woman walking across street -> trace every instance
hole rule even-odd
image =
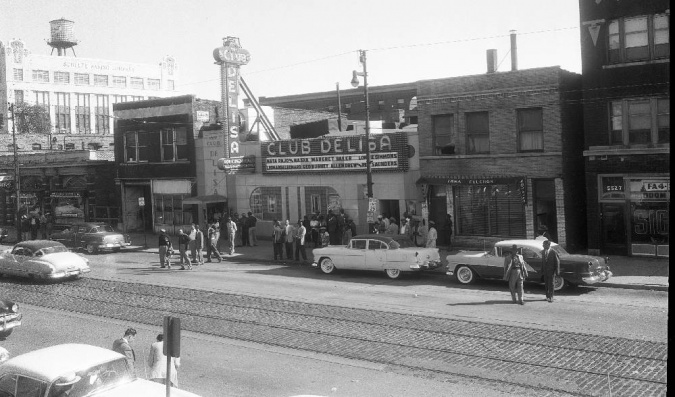
[[[166,369],[167,371],[167,358],[163,352],[163,334],[158,334],[155,342],[151,344],[148,362],[150,369],[149,379],[155,382],[165,384],[167,376]],[[171,387],[178,387],[177,375],[177,371],[180,366],[180,357],[172,357],[171,360],[170,377]]]
[[[513,303],[517,303],[524,306],[523,297],[523,280],[528,277],[527,265],[521,254],[518,254],[518,247],[514,244],[511,249],[511,254],[505,257],[504,266],[504,280],[509,281],[509,287]]]

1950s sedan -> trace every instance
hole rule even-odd
[[[329,246],[312,250],[314,260],[312,265],[319,268],[326,274],[332,273],[336,269],[367,270],[383,271],[392,279],[399,278],[403,272],[417,272],[439,267],[441,263],[438,248],[428,248],[416,247],[407,236],[372,234],[354,236],[346,245]]]
[[[62,243],[69,247],[77,249],[81,248],[86,250],[87,254],[95,254],[102,250],[118,251],[123,247],[129,246],[131,244],[129,236],[115,231],[113,227],[105,223],[97,222],[83,222],[70,225],[64,225],[64,230],[52,234],[51,239]]]
[[[80,255],[71,252],[61,243],[48,240],[31,240],[17,243],[12,249],[0,253],[0,275],[26,277],[38,280],[56,280],[70,278],[79,278],[84,274],[90,272],[89,261]]]
[[[130,396],[158,397],[167,395],[165,385],[136,377],[129,367],[125,356],[109,349],[83,344],[61,344],[26,353],[7,360],[0,367],[0,396],[54,397],[58,396],[81,397],[95,396],[99,397]],[[170,396],[181,397],[199,397],[192,393],[171,387]]]
[[[515,243],[527,264],[528,276],[526,281],[543,282],[543,276],[541,270],[541,252],[543,248],[543,240],[505,240],[496,243],[491,251],[463,251],[446,257],[448,262],[446,275],[455,276],[459,284],[472,284],[477,278],[494,279],[499,279],[503,277],[505,257],[510,255],[512,247]],[[612,276],[608,263],[608,258],[586,255],[569,254],[564,248],[557,244],[552,242],[550,248],[556,252],[560,259],[560,276],[554,277],[554,287],[556,291],[563,289],[566,285],[589,285],[605,281]]]

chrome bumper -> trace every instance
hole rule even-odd
[[[585,277],[581,280],[586,284],[594,284],[600,282],[604,282],[606,281],[613,276],[612,272],[608,270],[607,270],[600,272],[600,274],[589,277]]]
[[[413,270],[426,270],[435,269],[441,266],[441,261],[437,261],[432,260],[428,261],[425,261],[421,263],[417,263],[410,265],[410,269]]]
[[[22,324],[21,323],[22,314],[18,313],[15,314],[11,314],[3,316],[2,320],[0,323],[0,331],[4,331],[12,329]]]

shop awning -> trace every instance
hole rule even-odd
[[[416,184],[443,185],[481,185],[508,184],[519,183],[525,180],[525,177],[521,176],[507,175],[490,176],[486,175],[485,176],[477,175],[454,175],[450,176],[423,176],[416,181]]]
[[[202,204],[206,204],[223,202],[227,202],[227,197],[220,195],[215,194],[211,195],[200,196],[190,197],[183,200],[184,205]]]

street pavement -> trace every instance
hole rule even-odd
[[[606,282],[595,284],[594,286],[601,287],[664,291],[668,292],[669,282],[669,258],[656,258],[634,257],[611,255],[608,260],[613,276]],[[223,254],[223,258],[239,261],[250,261],[260,263],[268,263],[272,262],[293,265],[298,265],[304,262],[284,259],[280,261],[273,261],[273,249],[271,241],[258,239],[258,246],[250,247],[236,247],[234,255]],[[127,249],[158,253],[158,236],[154,234],[145,235],[141,233],[135,234],[131,233],[132,246]],[[449,251],[444,247],[439,247],[440,255],[444,262],[447,255],[458,252],[457,250]],[[312,258],[312,246],[310,242],[306,249],[307,253],[307,260],[304,264],[311,264]],[[220,240],[219,245],[221,252],[225,251],[227,241]],[[175,235],[172,239],[175,247],[178,243]],[[445,272],[444,267],[440,267],[436,272]]]

